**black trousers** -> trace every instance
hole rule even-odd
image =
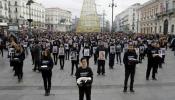
[[[91,100],[91,87],[79,87],[79,100],[84,100],[84,93],[86,96],[86,100]]]
[[[1,53],[1,54],[3,58],[3,49],[2,48],[0,49]]]
[[[109,67],[113,69],[115,57],[115,54],[109,54]]]
[[[152,69],[152,78],[156,78],[155,77],[156,72],[157,74],[158,64],[154,64],[153,62],[148,62],[146,74],[146,79],[149,79],[150,73]]]
[[[109,54],[108,49],[105,49],[105,57],[107,60],[108,54]]]
[[[103,73],[101,74],[105,74],[105,60],[98,60],[98,66],[97,73],[99,74]]]
[[[57,65],[58,57],[58,53],[53,53],[53,56],[55,65]]]
[[[144,53],[140,53],[142,54],[139,54],[139,60],[141,63],[144,58]]]
[[[117,64],[119,61],[121,65],[121,53],[116,53]]]
[[[60,61],[60,66],[62,70],[64,68],[65,58],[66,57],[59,57]]]
[[[34,60],[34,55],[32,51],[30,49],[32,60],[33,65],[35,63]]]
[[[97,57],[95,53],[94,56],[94,64],[97,64]]]
[[[77,71],[78,67],[78,61],[72,61],[72,66],[71,75],[73,75],[74,70],[74,66],[75,66]]]
[[[65,53],[66,58],[64,59],[69,60],[69,52],[70,54],[69,50],[66,50]]]
[[[18,79],[22,79],[23,77],[23,60],[22,62],[16,63],[14,67],[15,73],[17,75]]]
[[[51,70],[45,70],[47,71],[42,71],[42,76],[44,84],[44,88],[46,92],[50,92],[51,88],[51,84],[52,72]]]
[[[125,64],[125,77],[124,84],[124,88],[127,89],[127,87],[129,76],[130,78],[130,89],[133,89],[134,80],[135,74],[135,66],[126,66]]]
[[[39,70],[40,66],[40,61],[39,60],[35,60],[34,65],[35,63],[34,70]]]

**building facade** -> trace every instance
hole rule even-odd
[[[103,14],[98,14],[98,16],[100,20],[100,32],[108,32],[108,27],[111,27],[107,25],[109,25],[108,22],[108,21],[105,17],[105,13],[103,11]]]
[[[143,6],[139,9],[140,17],[139,25],[140,27],[140,33],[151,34],[156,34],[154,33],[163,34],[174,34],[175,15],[175,0],[150,0],[150,1],[142,5]]]
[[[35,2],[31,4],[31,14],[29,12],[29,7],[30,6],[26,5],[28,1],[29,0],[9,0],[8,5],[9,3],[9,22],[12,23],[16,23],[20,26],[22,26],[22,25],[27,27],[28,25],[28,23],[27,19],[29,19],[31,15],[31,18],[32,20],[33,18],[32,27],[39,28],[44,28],[45,26],[45,8],[42,4]]]
[[[72,13],[69,11],[58,8],[47,8],[46,11],[46,26],[48,30],[58,32],[66,32],[71,31],[71,22],[72,24],[71,19]]]
[[[78,25],[78,23],[79,19],[76,15],[75,18],[72,19],[72,32],[76,32],[76,29]]]
[[[8,4],[8,0],[0,0],[0,31],[4,31],[4,28],[8,27],[7,26],[7,24],[9,20],[7,19],[9,19],[9,15],[8,8],[9,8]]]
[[[130,32],[134,32],[134,33],[138,32],[138,20],[139,18],[138,9],[142,6],[138,3],[135,4],[131,6],[127,9],[122,12],[115,17],[114,23],[114,27],[115,31]]]

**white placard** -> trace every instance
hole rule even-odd
[[[97,49],[97,47],[93,47],[93,54],[95,54]]]
[[[71,53],[71,60],[77,60],[77,52],[73,51]]]
[[[58,47],[57,46],[53,46],[53,53],[58,53]]]
[[[65,55],[65,53],[64,48],[59,48],[59,55]]]
[[[90,56],[90,49],[84,49],[84,56]]]
[[[166,48],[161,48],[162,55],[166,55]]]
[[[110,53],[115,54],[116,50],[115,46],[110,46]]]
[[[68,50],[69,48],[69,44],[65,44],[65,49]]]
[[[101,60],[105,60],[105,51],[99,51],[99,58],[97,59]]]

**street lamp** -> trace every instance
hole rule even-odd
[[[32,18],[31,20],[31,4],[35,2],[32,0],[28,0],[27,4],[25,4],[29,6],[29,19],[27,19],[29,23],[29,35],[31,38],[32,35],[31,24],[33,20]]]
[[[112,8],[112,25],[111,32],[113,32],[113,17],[114,7],[118,7],[117,6],[114,2],[114,0],[112,0],[112,4],[108,4],[110,5],[108,6]]]

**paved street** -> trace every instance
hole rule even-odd
[[[143,63],[138,65],[137,68],[135,80],[135,91],[137,91],[133,94],[129,93],[129,92],[125,94],[122,92],[123,88],[124,74],[124,68],[123,64],[122,66],[115,64],[115,69],[113,70],[109,70],[108,63],[108,61],[106,61],[106,76],[97,76],[97,68],[98,67],[93,64],[93,58],[90,59],[90,66],[92,67],[94,74],[94,81],[92,89],[92,100],[174,100],[175,96],[174,94],[175,92],[175,77],[174,79],[175,73],[175,63],[173,53],[169,50],[168,49],[166,60],[166,64],[163,65],[163,69],[160,69],[158,75],[158,81],[151,81],[153,80],[147,81],[145,80],[145,76],[147,60],[145,59]],[[75,78],[71,76],[70,77],[71,67],[71,63],[70,61],[66,61],[64,71],[58,70],[60,69],[59,65],[55,66],[54,67],[53,71],[52,84],[51,96],[47,97],[44,96],[43,81],[41,75],[41,73],[33,72],[32,70],[33,66],[31,62],[31,57],[27,56],[24,66],[24,76],[23,80],[24,81],[19,84],[16,77],[13,77],[12,67],[11,69],[7,58],[5,57],[2,59],[0,56],[0,100],[78,100],[78,89],[76,85]]]

